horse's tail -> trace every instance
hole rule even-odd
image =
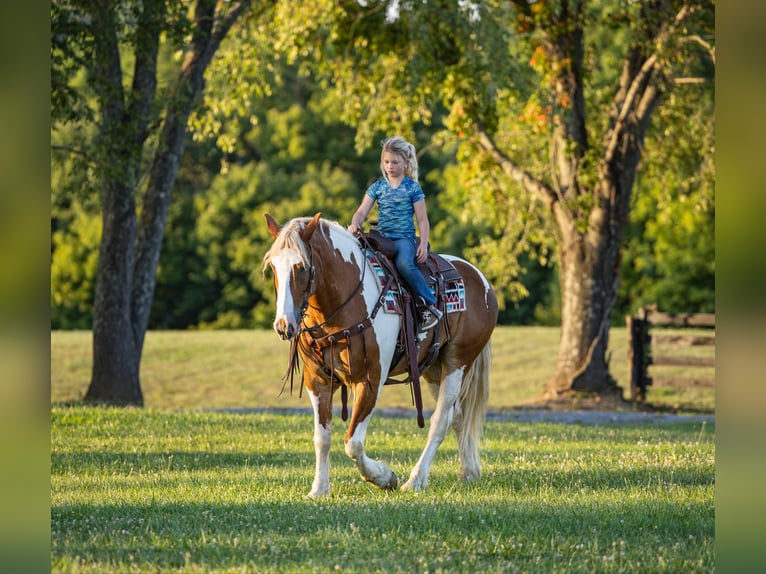
[[[461,419],[456,428],[463,479],[468,480],[480,478],[480,468],[479,447],[482,436],[489,392],[489,375],[491,363],[491,341],[488,341],[470,367],[461,387],[458,399],[460,405]]]

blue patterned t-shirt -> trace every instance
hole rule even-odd
[[[391,239],[409,238],[416,239],[416,233],[413,220],[414,212],[414,203],[425,198],[425,194],[417,182],[405,176],[397,188],[393,189],[385,178],[381,178],[376,181],[367,189],[366,194],[378,202],[379,218],[378,229],[385,236]]]

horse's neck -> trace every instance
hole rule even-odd
[[[371,309],[354,309],[359,306],[353,302],[365,286],[359,283],[369,283],[377,287],[369,265],[363,252],[356,242],[352,244],[346,237],[340,237],[344,241],[328,245],[321,257],[314,256],[321,267],[316,270],[314,293],[309,299],[310,313],[314,324],[320,324],[329,319],[333,320],[337,317],[352,316],[351,320],[363,320]],[[355,271],[351,274],[349,270],[354,262]],[[359,319],[358,315],[365,315]]]

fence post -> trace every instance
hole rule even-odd
[[[628,341],[628,363],[631,397],[635,402],[643,402],[646,397],[646,387],[651,384],[647,371],[648,322],[646,318],[646,311],[644,310],[643,317],[635,316],[626,316],[626,322]]]

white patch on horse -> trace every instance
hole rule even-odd
[[[363,479],[376,485],[381,488],[386,489],[395,488],[397,483],[396,475],[393,472],[385,463],[369,458],[366,454],[365,449],[365,444],[367,429],[372,413],[371,413],[357,425],[352,436],[345,446],[345,452],[356,464],[359,471]]]
[[[359,268],[360,277],[364,275],[362,290],[368,316],[372,311],[380,296],[380,289],[372,266],[364,255],[358,242],[350,233],[338,226],[329,226],[329,235],[333,246],[341,255],[345,261],[355,263],[358,268],[360,264],[366,266],[366,269]],[[379,349],[382,381],[387,378],[391,360],[395,351],[400,318],[398,315],[391,316],[380,309],[373,321],[373,328]],[[378,397],[383,389],[382,383],[379,387]]]
[[[329,459],[329,455],[331,444],[331,434],[330,423],[325,427],[319,421],[319,397],[312,393],[308,393],[314,410],[314,441],[316,456],[315,477],[312,484],[312,488],[308,496],[312,498],[328,495],[330,491],[330,483],[329,476],[330,470]]]
[[[329,235],[330,241],[334,249],[338,251],[346,262],[359,264],[360,248],[355,238],[348,232],[339,226],[331,225],[329,228]]]
[[[481,279],[485,289],[485,304],[488,304],[488,298],[489,294],[492,289],[490,284],[484,275],[479,269],[469,262],[459,257],[454,256],[450,255],[442,255],[445,259],[451,263],[458,261],[467,265],[472,268]]]
[[[292,275],[292,270],[295,265],[301,263],[301,259],[299,254],[290,250],[286,250],[277,254],[271,261],[277,280],[277,293],[275,325],[280,319],[284,320],[295,329],[297,329],[296,307],[292,297],[290,287]]]
[[[381,378],[381,383],[378,390],[378,398],[384,387],[383,381],[387,379],[393,356],[395,352],[400,328],[401,315],[385,313],[381,309],[373,320],[372,327],[379,351]],[[375,304],[380,296],[380,291],[370,269],[365,279],[363,290],[364,296],[367,303],[369,312]]]

